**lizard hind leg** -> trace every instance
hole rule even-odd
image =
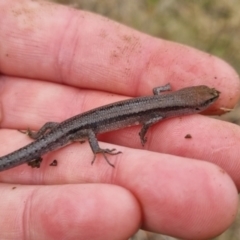
[[[105,158],[106,162],[112,167],[114,168],[115,167],[114,164],[111,163],[108,159],[106,155],[106,154],[115,155],[122,153],[121,151],[115,152],[113,152],[117,150],[115,149],[103,149],[99,148],[95,154],[94,152],[94,157],[91,163],[92,164],[93,164],[96,158],[97,153],[102,153],[104,158]]]
[[[115,155],[116,155],[122,152],[118,151],[119,152],[113,152],[117,150],[115,149],[104,149],[100,148],[95,132],[91,129],[86,129],[78,132],[73,136],[72,140],[77,141],[77,140],[87,138],[89,142],[89,144],[91,148],[94,155],[94,157],[90,164],[92,164],[95,162],[96,156],[98,153],[102,153],[106,161],[110,166],[114,167],[114,166],[108,159],[106,155],[106,154]]]
[[[29,129],[29,128],[26,130],[20,130],[18,131],[27,135],[31,138],[33,139],[37,139],[42,136],[46,134],[46,133],[50,131],[60,123],[52,122],[48,122],[46,123],[37,131],[36,132]]]

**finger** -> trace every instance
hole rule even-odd
[[[88,145],[82,144],[79,148],[77,143],[64,150],[60,150],[54,155],[48,155],[44,160],[40,169],[32,169],[27,166],[21,166],[1,173],[0,176],[2,182],[12,182],[36,184],[87,183],[108,183],[122,186],[132,192],[139,202],[143,216],[142,215],[143,228],[148,230],[186,239],[209,239],[219,234],[230,226],[236,217],[238,205],[238,197],[235,185],[225,171],[214,165],[206,162],[150,152],[137,150],[130,150],[126,148],[118,148],[124,154],[109,157],[110,161],[115,164],[115,168],[110,167],[100,154],[93,165],[91,165],[89,159],[93,157]],[[53,159],[58,159],[58,167],[50,167],[49,164]],[[105,144],[101,143],[101,146],[105,148]],[[112,196],[116,197],[113,193]]]
[[[140,209],[138,204],[134,197],[126,190],[117,186],[97,184],[80,185],[49,186],[35,186],[11,185],[1,185],[1,196],[5,196],[1,200],[1,217],[0,226],[1,230],[0,239],[81,239],[127,239],[138,229],[140,222]]]
[[[94,108],[125,99],[125,97],[97,91],[84,90],[80,90],[56,84],[38,81],[34,81],[23,79],[1,76],[0,81],[1,92],[0,97],[1,107],[0,118],[2,127],[9,128],[26,128],[26,126],[32,129],[39,129],[46,121],[53,121],[60,122],[73,116]],[[216,113],[225,100],[224,98],[220,98],[213,106],[213,108],[209,110],[209,113]],[[232,104],[236,104],[234,100],[232,100],[226,105],[229,109]]]
[[[165,162],[162,164],[158,164],[159,158],[154,162],[150,161],[142,166],[136,162],[125,170],[120,172],[118,178],[120,184],[127,184],[129,189],[137,196],[141,197],[141,204],[143,205],[144,229],[154,232],[160,232],[166,235],[170,235],[182,239],[211,239],[221,233],[230,226],[236,216],[238,207],[238,198],[235,186],[227,174],[222,170],[215,166],[196,161],[192,165],[187,158],[182,161],[175,161],[167,155],[160,160]],[[139,160],[151,160],[144,155]],[[231,205],[230,212],[226,211],[227,207]],[[134,178],[127,178],[127,176],[134,176]],[[129,158],[133,157],[133,153],[131,153]],[[229,194],[227,198],[225,194]]]
[[[147,134],[148,140],[144,148],[149,150],[209,161],[217,164],[227,171],[234,180],[240,190],[240,180],[239,173],[240,169],[239,152],[237,145],[239,141],[240,130],[238,126],[217,120],[199,116],[189,116],[187,117],[177,118],[164,121],[150,128]],[[108,93],[94,92],[83,90],[80,91],[72,88],[68,88],[58,85],[48,83],[36,82],[32,83],[26,80],[20,82],[10,78],[3,80],[1,97],[3,109],[2,116],[2,127],[18,129],[39,129],[45,122],[50,121],[60,122],[79,113],[90,109],[94,106],[107,104],[110,101],[116,101],[122,99],[118,96],[109,95]],[[139,137],[140,126],[121,130],[102,135],[98,139],[119,145],[135,148],[142,148]],[[8,143],[12,147],[6,154],[16,149],[21,146],[13,142],[12,132],[1,137],[5,142],[9,139]],[[19,141],[22,145],[27,144],[28,137],[26,137]],[[184,137],[188,134],[192,137],[189,139]],[[6,147],[6,143],[0,147],[2,148]],[[22,135],[16,131],[16,135]],[[206,140],[212,138],[211,142]],[[59,106],[60,101],[62,103],[60,108]],[[17,136],[13,136],[17,140]],[[31,89],[32,84],[34,85]]]
[[[179,118],[174,118],[167,121],[163,121],[151,128],[149,130],[147,134],[147,141],[144,147],[147,150],[164,153],[211,162],[223,168],[231,177],[234,181],[239,191],[240,189],[240,151],[238,146],[240,133],[240,127],[234,124],[203,116],[197,115]],[[120,131],[105,134],[98,139],[108,142],[133,148],[141,148],[140,139],[138,133],[141,129],[137,127],[129,129],[124,129]]]
[[[53,121],[60,122],[66,119],[96,107],[102,106],[111,102],[116,102],[125,98],[122,96],[116,95],[103,92],[87,90],[82,90],[53,83],[48,83],[40,81],[31,81],[31,80],[0,76],[0,84],[1,92],[0,96],[1,108],[1,113],[0,117],[1,121],[1,127],[19,129],[28,127],[32,129],[38,129],[47,121]]]
[[[80,87],[103,90],[133,96],[148,94],[153,87],[169,82],[173,83],[174,88],[180,88],[184,86],[204,84],[218,88],[222,93],[222,98],[227,100],[226,105],[238,99],[240,90],[239,79],[235,71],[222,61],[210,55],[182,45],[151,37],[97,15],[86,12],[74,10],[63,6],[33,1],[22,1],[17,3],[12,0],[1,2],[0,11],[2,22],[0,32],[0,43],[1,47],[0,58],[0,71],[4,74],[58,82]],[[226,91],[232,93],[231,97],[227,97]]]

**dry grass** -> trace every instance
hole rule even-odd
[[[224,0],[220,1],[216,0],[189,1],[185,0],[180,1],[174,0],[116,0],[112,1],[108,0],[51,0],[53,1],[70,5],[74,7],[79,8],[98,13],[125,24],[148,34],[174,41],[186,44],[220,57],[224,59],[228,62],[240,73],[240,46],[239,42],[240,36],[240,17],[239,13],[240,5],[240,1],[236,0]],[[240,216],[232,226],[232,227],[214,240],[235,240],[240,239]],[[137,240],[141,240],[145,239],[152,240],[174,240],[172,238],[141,231],[131,238]],[[224,119],[240,124],[240,111],[236,111]]]

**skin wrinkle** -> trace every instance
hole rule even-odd
[[[33,203],[33,199],[35,194],[36,193],[39,191],[36,189],[32,189],[32,190],[29,196],[25,199],[22,211],[22,231],[23,239],[28,239],[31,235],[31,231],[32,227],[27,224],[32,222],[31,220],[32,218],[31,213],[33,213],[34,212],[32,207]],[[35,195],[37,196],[37,194]]]
[[[4,91],[5,87],[5,81],[6,83],[4,75],[1,75],[0,73],[0,96],[3,96],[1,97],[0,98],[0,128],[2,128],[2,122],[4,122],[4,114],[5,112],[4,107],[3,98],[5,90]]]
[[[6,87],[6,79],[4,75],[0,75],[0,86],[1,84],[0,90],[1,88],[0,93],[0,103],[1,111],[0,115],[1,113],[0,120],[0,126],[2,129],[2,123],[4,122],[5,118],[5,114],[7,111],[6,112],[5,107],[3,103],[3,99]]]
[[[76,57],[76,54],[78,47],[80,41],[79,40],[80,38],[77,30],[79,25],[79,23],[82,17],[78,15],[77,16],[73,15],[74,16],[70,16],[70,20],[66,23],[66,27],[62,29],[62,37],[58,38],[61,39],[58,50],[57,59],[58,64],[61,74],[61,82],[68,85],[68,79],[72,77],[72,73],[74,70],[74,64],[73,64]],[[69,44],[66,43],[71,43],[71,51],[70,55],[67,49],[69,49]],[[66,54],[67,52],[67,61],[66,58]],[[74,28],[75,30],[71,29]],[[67,63],[67,68],[66,66]],[[65,50],[66,47],[66,51]]]
[[[140,62],[142,67],[136,68],[132,68],[135,69],[135,70],[132,75],[133,75],[132,80],[133,78],[133,87],[135,84],[134,91],[134,95],[131,96],[142,96],[142,86],[145,85],[146,81],[148,85],[148,82],[144,77],[145,74],[143,73],[147,72],[148,69],[146,68],[148,60],[147,61],[148,54],[146,54],[146,52],[144,48],[148,41],[145,41],[149,39],[145,38],[142,38],[140,41],[140,39],[133,36],[135,42],[136,40],[136,43],[134,44],[139,46],[137,50],[136,48],[137,58],[141,60]],[[152,94],[152,90],[151,92],[148,92],[147,95],[151,95]],[[149,88],[152,89],[152,86]],[[152,78],[151,76],[150,80]]]

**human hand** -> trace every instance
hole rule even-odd
[[[151,128],[147,133],[148,141],[143,150],[138,134],[140,127],[134,127],[102,135],[100,146],[121,150],[123,154],[109,157],[116,169],[111,168],[99,154],[93,166],[90,164],[93,156],[88,144],[75,143],[45,156],[40,169],[33,169],[25,165],[0,173],[1,209],[0,237],[11,239],[127,239],[140,227],[147,230],[187,239],[208,239],[224,231],[233,221],[237,213],[238,197],[235,185],[240,189],[240,169],[238,139],[240,135],[240,130],[238,126],[200,115],[192,115],[162,122]],[[47,121],[60,122],[70,117],[95,107],[126,98],[151,94],[152,88],[170,82],[174,89],[202,84],[217,88],[221,93],[220,98],[208,112],[217,114],[220,107],[232,108],[238,100],[240,89],[238,76],[226,63],[212,56],[182,45],[151,37],[97,15],[45,2],[8,0],[0,3],[1,24],[0,33],[0,60],[1,106],[0,157],[32,141],[19,132],[15,129],[38,129]],[[58,167],[49,166],[53,159],[58,159]],[[192,134],[192,139],[183,138],[188,133]]]

